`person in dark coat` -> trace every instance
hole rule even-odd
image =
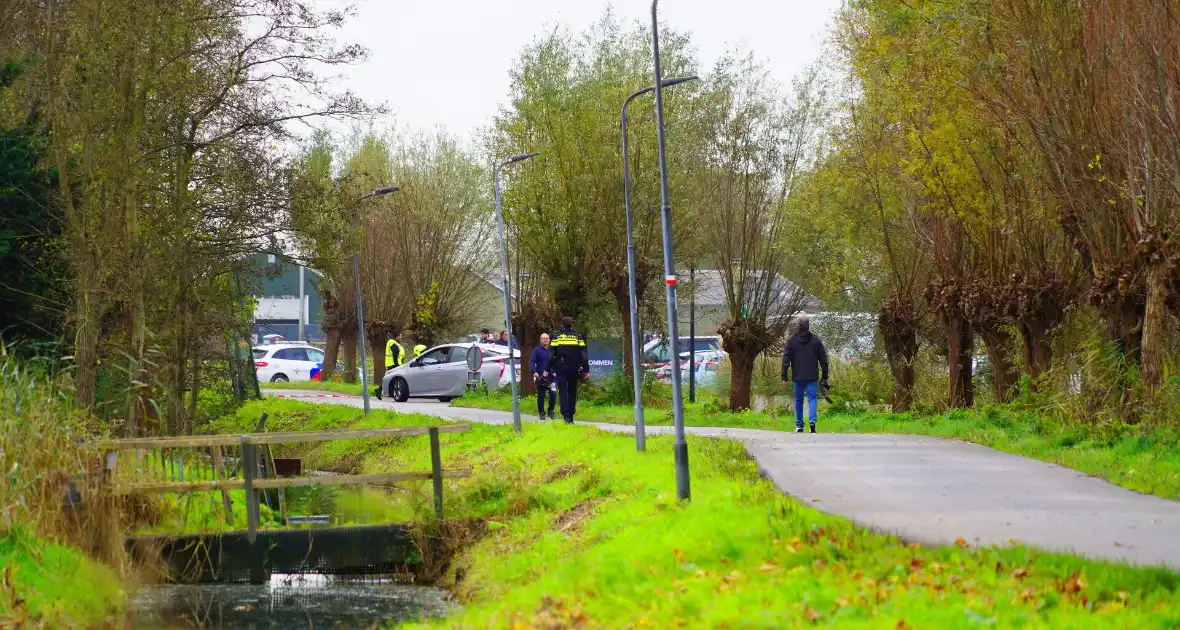
[[[828,386],[829,364],[826,350],[821,339],[810,332],[808,315],[802,314],[797,319],[797,330],[787,341],[782,363],[782,380],[784,385],[789,384],[788,371],[792,372],[791,376],[794,386],[796,421],[796,433],[803,433],[803,418],[804,396],[809,402],[809,424],[811,433],[816,433],[817,413],[817,386],[827,390]]]
[[[543,333],[540,338],[540,345],[533,349],[530,359],[530,370],[536,383],[538,411],[540,420],[555,419],[554,409],[556,402],[556,388],[551,386],[554,382],[555,376],[549,370],[550,335]],[[548,416],[546,416],[545,403],[546,396],[548,400]]]
[[[563,330],[551,341],[549,359],[549,369],[556,375],[560,398],[561,412],[566,423],[573,424],[576,410],[577,392],[580,381],[589,379],[589,364],[585,339],[571,327],[573,322],[569,316],[562,319]]]

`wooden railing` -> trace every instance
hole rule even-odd
[[[104,443],[106,471],[118,494],[221,492],[227,521],[233,523],[229,490],[244,490],[246,494],[248,538],[252,544],[255,540],[260,518],[259,490],[302,487],[385,484],[432,479],[435,513],[440,520],[443,516],[443,479],[469,477],[471,469],[442,469],[439,434],[470,431],[471,424],[449,424],[436,426],[354,429],[325,431],[285,432],[153,438],[118,439]],[[270,451],[270,445],[378,438],[408,437],[428,434],[430,442],[431,471],[288,477],[277,477],[275,460]],[[118,464],[121,452],[128,463],[120,470]],[[281,519],[286,519],[284,500],[280,498]],[[265,424],[265,414],[258,423],[259,431]],[[237,464],[231,469],[228,464],[236,459]],[[233,450],[238,450],[238,458],[233,457]]]

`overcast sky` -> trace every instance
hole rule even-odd
[[[439,126],[467,139],[480,127],[489,125],[508,96],[510,70],[523,47],[562,24],[578,33],[602,16],[609,5],[620,18],[650,20],[650,2],[644,0],[381,0],[354,0],[358,14],[341,31],[339,41],[360,43],[371,51],[367,63],[346,69],[341,84],[370,101],[387,103],[393,115],[386,121],[421,129]],[[776,78],[784,84],[821,54],[826,29],[841,0],[663,0],[660,5],[661,20],[669,27],[690,32],[703,68],[708,68],[724,52],[738,45],[762,58]],[[317,4],[334,8],[348,4],[343,0],[317,0]]]

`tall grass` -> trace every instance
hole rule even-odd
[[[19,361],[0,347],[0,467],[4,477],[0,485],[0,546],[7,575],[16,575],[7,581],[5,595],[0,602],[0,620],[40,620],[45,623],[66,617],[103,615],[121,605],[118,576],[127,577],[130,566],[124,548],[117,498],[103,482],[101,455],[94,447],[98,437],[93,419],[75,411],[66,390],[39,364]],[[79,590],[96,595],[83,604]],[[78,551],[111,567],[105,568],[83,557]],[[74,568],[60,572],[66,564]]]

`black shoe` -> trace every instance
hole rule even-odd
[[[794,432],[797,433],[803,433],[804,431],[805,430],[801,427],[797,427]]]
[[[815,424],[811,424],[810,427],[810,433],[814,434],[817,433],[816,426]]]
[[[539,421],[543,421],[542,422],[546,420],[546,418],[545,414],[541,413],[540,415],[539,413]]]
[[[375,395],[378,400],[382,400],[382,392],[380,387],[376,387],[374,391]]]
[[[574,424],[574,420],[572,417],[568,417],[566,418],[565,419],[565,423],[568,424]]]
[[[554,412],[550,411],[548,415],[548,418],[551,420],[556,420],[556,416]]]

